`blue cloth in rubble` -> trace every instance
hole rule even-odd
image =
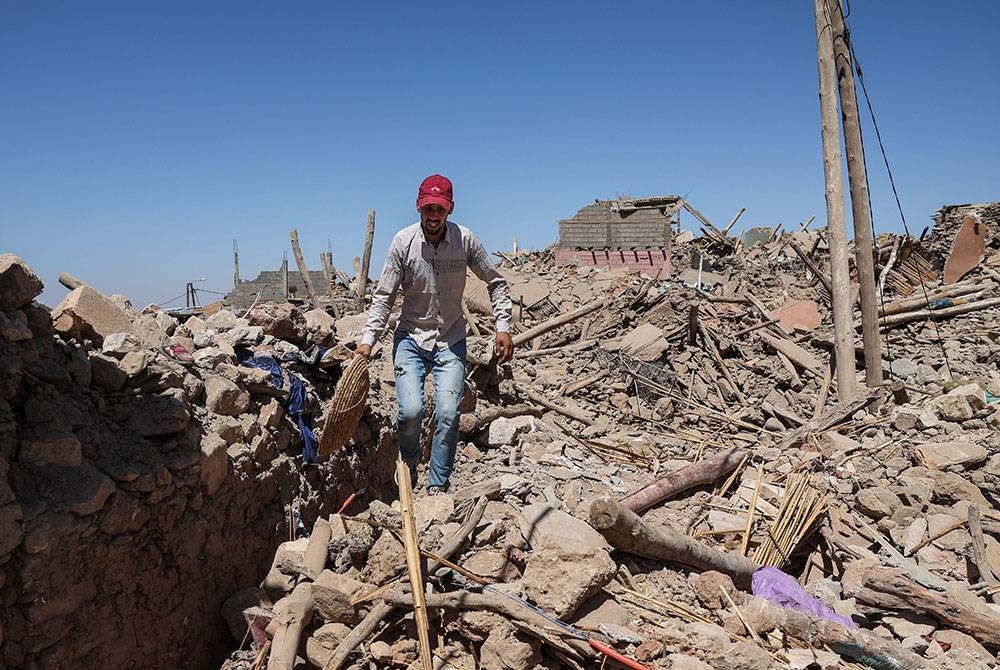
[[[306,395],[305,386],[300,377],[293,373],[289,373],[290,386],[288,400],[285,405],[286,411],[295,419],[303,438],[303,449],[302,456],[304,464],[317,463],[317,454],[316,449],[317,439],[311,426],[312,420],[310,414],[305,413]],[[272,356],[264,355],[256,355],[243,361],[241,365],[270,371],[272,384],[280,390],[283,386],[283,378],[281,366]]]

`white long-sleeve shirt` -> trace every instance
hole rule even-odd
[[[479,239],[467,228],[448,220],[443,240],[436,246],[426,241],[419,222],[400,231],[393,238],[378,285],[374,293],[367,323],[363,332],[362,342],[371,346],[382,335],[398,290],[402,288],[403,300],[397,330],[406,331],[425,351],[454,344],[466,337],[466,326],[462,306],[467,267],[487,284],[495,317],[497,332],[509,332],[512,307],[507,282],[493,264]]]

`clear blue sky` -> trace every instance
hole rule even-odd
[[[474,229],[491,249],[509,248],[514,235],[523,246],[544,247],[557,239],[557,222],[598,197],[679,193],[720,225],[745,206],[745,225],[791,225],[814,214],[825,223],[812,2],[673,2],[477,3],[21,2],[0,0],[0,249],[21,255],[47,284],[43,300],[53,306],[65,292],[55,279],[64,270],[108,293],[124,292],[138,307],[182,294],[185,282],[205,276],[204,289],[230,289],[232,239],[239,238],[243,278],[278,267],[295,226],[311,268],[332,239],[335,264],[348,269],[361,250],[368,209],[378,212],[373,276],[393,233],[413,221],[416,186],[427,173],[442,172],[455,181],[457,207],[453,219]],[[917,234],[942,204],[1000,199],[1000,43],[996,38],[1000,4],[994,0],[855,2],[849,18],[911,229]],[[870,127],[867,136],[877,228],[897,231],[900,225]]]

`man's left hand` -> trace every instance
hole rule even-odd
[[[494,350],[494,356],[497,364],[501,365],[511,360],[513,352],[513,344],[511,336],[508,332],[498,332],[496,335]]]

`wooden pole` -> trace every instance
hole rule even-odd
[[[590,509],[590,524],[604,536],[612,546],[627,553],[687,566],[699,570],[716,570],[732,577],[738,587],[745,589],[749,586],[752,575],[758,567],[752,560],[741,555],[727,554],[707,546],[688,536],[665,526],[655,526],[648,523],[619,502],[603,496],[592,501]]]
[[[418,635],[418,648],[423,670],[432,670],[433,662],[430,645],[429,622],[425,601],[425,587],[420,565],[420,556],[414,514],[411,483],[407,464],[397,459],[397,479],[399,484],[400,504],[402,520],[404,545],[406,556],[406,565],[412,591],[412,602]]]
[[[868,386],[872,387],[880,385],[883,379],[881,362],[882,350],[878,319],[878,307],[874,266],[872,224],[860,124],[853,73],[853,63],[848,44],[841,0],[827,0],[831,15],[833,47],[841,107],[854,228],[855,256],[861,290],[862,330],[865,355],[865,379]]]
[[[300,248],[296,229],[290,230],[291,244],[298,268],[308,293],[309,298],[314,307],[318,306],[317,296],[314,288]]]
[[[840,401],[852,401],[857,394],[849,262],[844,206],[842,164],[837,116],[832,30],[825,0],[814,0],[820,89],[821,122],[825,187],[831,270],[830,289],[834,322],[834,338],[838,397]]]
[[[282,261],[282,275],[283,295],[285,300],[287,300],[289,296],[289,285],[288,266],[287,253]]]
[[[365,243],[360,274],[358,278],[358,298],[362,307],[364,307],[369,276],[371,254],[375,227],[375,211],[373,210],[368,213],[368,219]]]
[[[517,335],[512,338],[514,346],[516,347],[535,338],[563,325],[565,325],[590,313],[600,308],[606,304],[605,298],[600,298],[578,308],[570,312],[556,316],[524,332]]]
[[[235,238],[233,241],[234,263],[234,288],[238,287],[240,283],[239,263],[238,246],[238,242]]]

